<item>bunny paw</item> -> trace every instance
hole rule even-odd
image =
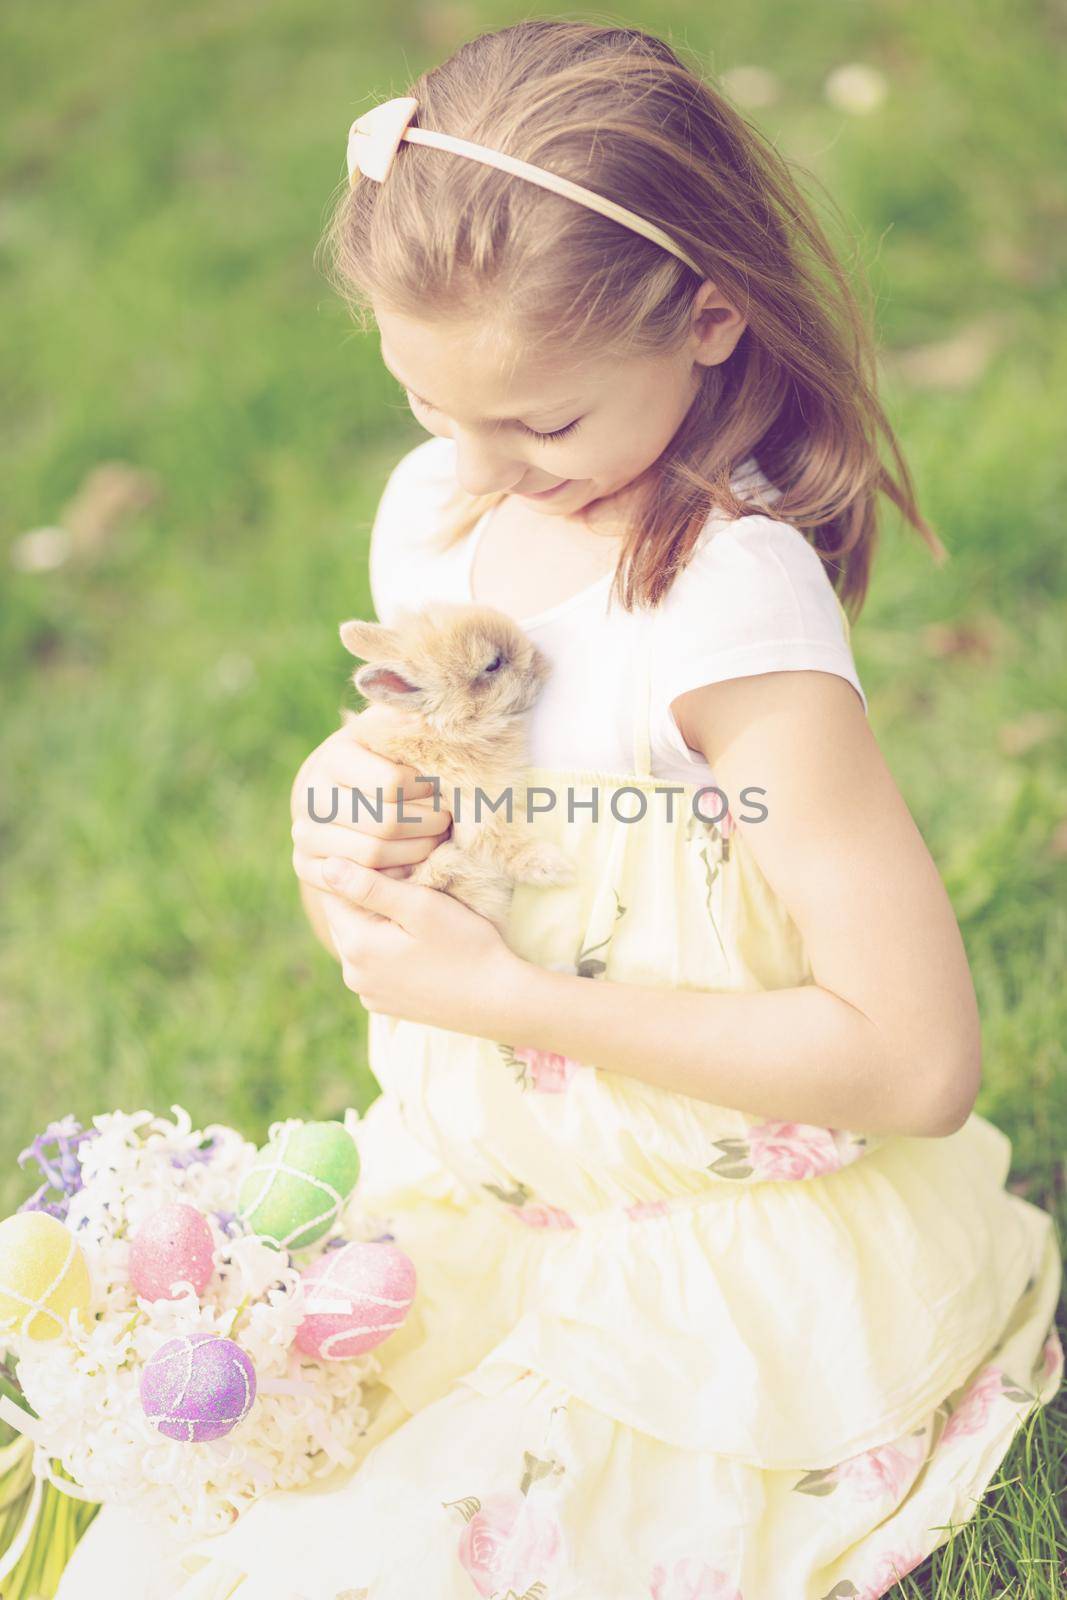
[[[425,858],[417,864],[408,881],[423,886],[447,892],[462,875],[463,854],[450,840],[438,846]]]

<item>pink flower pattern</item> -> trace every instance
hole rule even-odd
[[[502,1491],[484,1497],[460,1536],[457,1551],[458,1559],[471,1578],[479,1595],[485,1600],[511,1592],[520,1596],[533,1584],[544,1581],[551,1576],[562,1550],[561,1530],[553,1513],[518,1491]]]
[[[534,1089],[542,1093],[562,1093],[578,1071],[581,1064],[573,1059],[557,1053],[540,1051],[526,1047],[512,1050],[513,1057],[526,1065],[531,1076]]]
[[[834,1171],[859,1156],[865,1145],[864,1138],[846,1133],[843,1138],[852,1141],[843,1157],[837,1139],[841,1137],[837,1130],[792,1123],[766,1121],[752,1126],[748,1140],[739,1137],[717,1141],[722,1155],[707,1168],[719,1178],[737,1180],[754,1176],[765,1181],[797,1181]],[[532,1191],[523,1183],[513,1180],[510,1191],[493,1182],[482,1186],[506,1204],[530,1227],[573,1228],[580,1225],[566,1209],[533,1198]],[[509,1057],[531,1075],[536,1087],[545,1092],[561,1092],[581,1065],[563,1056],[526,1050],[509,1051]],[[668,1214],[672,1207],[672,1199],[685,1200],[687,1195],[627,1203],[617,1208],[632,1221]]]
[[[713,1142],[713,1147],[721,1153],[707,1165],[707,1170],[719,1179],[734,1181],[798,1181],[834,1172],[859,1159],[868,1147],[868,1137],[845,1130],[792,1122],[765,1120],[751,1125],[745,1135],[725,1136]]]
[[[749,1159],[758,1176],[766,1181],[800,1180],[838,1170],[842,1164],[841,1155],[833,1136],[833,1130],[816,1126],[777,1121],[764,1121],[749,1129]]]
[[[860,1500],[877,1500],[887,1496],[895,1506],[901,1500],[916,1475],[925,1454],[925,1445],[921,1441],[917,1453],[910,1454],[893,1445],[875,1447],[840,1462],[832,1471],[835,1483],[846,1485]]]
[[[650,1600],[744,1600],[741,1592],[725,1574],[697,1556],[686,1556],[674,1561],[669,1570],[661,1563],[654,1565],[650,1577]]]
[[[949,1418],[938,1445],[944,1444],[955,1438],[968,1437],[980,1432],[987,1420],[994,1399],[1002,1393],[1003,1370],[994,1365],[989,1365],[981,1371]]]
[[[539,1228],[574,1228],[578,1226],[573,1218],[563,1209],[543,1203],[530,1203],[512,1207],[514,1215],[529,1226]]]
[[[1051,1377],[1063,1367],[1064,1356],[1062,1346],[1057,1329],[1053,1326],[1042,1350],[1042,1377],[1046,1379]]]

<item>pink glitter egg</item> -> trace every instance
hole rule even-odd
[[[340,1248],[325,1251],[301,1273],[309,1308],[295,1335],[295,1344],[306,1354],[324,1360],[337,1360],[359,1355],[382,1343],[404,1322],[415,1296],[416,1275],[413,1263],[404,1251],[390,1243],[353,1241]]]
[[[145,1416],[164,1436],[187,1442],[205,1442],[228,1434],[247,1414],[256,1396],[256,1374],[250,1358],[233,1340],[215,1335],[183,1335],[166,1341],[145,1364],[140,1385],[140,1397]]]
[[[181,1280],[191,1281],[197,1295],[202,1294],[210,1280],[214,1269],[214,1242],[210,1226],[203,1214],[194,1205],[178,1202],[165,1205],[145,1219],[130,1241],[128,1267],[130,1282],[137,1295],[150,1300],[179,1298],[174,1286]]]

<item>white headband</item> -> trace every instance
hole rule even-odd
[[[408,126],[419,102],[413,97],[396,97],[371,108],[352,123],[348,136],[347,159],[350,184],[360,173],[380,183],[385,180],[402,140],[449,150],[523,178],[584,205],[646,237],[680,259],[702,278],[702,269],[658,226],[606,197],[568,179],[494,149],[437,131]]]

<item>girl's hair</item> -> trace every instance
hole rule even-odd
[[[878,533],[878,492],[887,495],[942,562],[948,553],[918,510],[912,479],[877,394],[874,342],[845,274],[783,156],[662,40],[635,29],[556,19],[531,19],[479,36],[415,81],[416,123],[494,147],[584,184],[659,224],[691,255],[748,324],[728,361],[702,368],[701,388],[674,438],[633,491],[634,508],[613,583],[624,606],[657,604],[691,554],[709,513],[768,515],[799,527],[817,550],[852,621],[862,608]],[[454,153],[402,144],[385,183],[359,181],[340,196],[320,244],[327,276],[365,328],[374,303],[414,320],[470,323],[506,331],[508,348],[563,352],[565,362],[668,351],[686,338],[699,277],[656,243],[571,200]],[[446,546],[465,535],[503,493],[473,496],[458,488],[441,533]],[[730,478],[750,455],[780,494],[771,507],[733,492]],[[891,468],[880,460],[879,438],[887,443]]]

